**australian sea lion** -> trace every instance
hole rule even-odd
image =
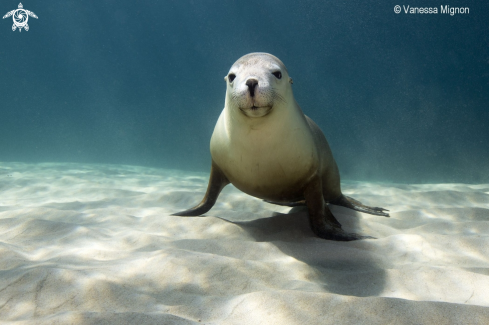
[[[292,81],[283,63],[275,56],[265,53],[252,53],[242,57],[233,65],[225,78],[227,89],[224,108],[217,122],[211,139],[210,148],[212,159],[210,178],[206,194],[202,201],[194,208],[174,214],[178,216],[199,216],[210,210],[215,203],[221,190],[229,183],[248,194],[272,203],[291,206],[300,205],[307,205],[311,228],[317,236],[326,239],[346,241],[372,237],[367,237],[345,232],[326,204],[339,205],[370,214],[388,216],[383,208],[365,206],[359,202],[342,194],[340,186],[340,175],[328,143],[320,128],[304,114],[294,98],[291,87]]]

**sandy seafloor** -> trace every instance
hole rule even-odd
[[[347,182],[343,184],[343,192],[367,204],[389,208],[391,218],[367,215],[336,206],[331,209],[345,229],[378,238],[351,242],[334,242],[316,238],[309,228],[306,211],[289,212],[290,208],[275,206],[246,195],[231,186],[225,189],[214,208],[203,217],[176,217],[169,214],[194,206],[203,197],[207,184],[208,174],[114,165],[0,163],[0,322],[4,324],[353,324],[489,324],[489,185],[443,184],[417,185]]]

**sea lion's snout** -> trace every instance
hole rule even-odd
[[[254,78],[249,78],[245,83],[247,87],[251,97],[254,97],[255,95],[255,89],[258,85],[258,80],[257,80]]]

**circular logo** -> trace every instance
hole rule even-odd
[[[15,25],[19,27],[24,26],[26,25],[28,18],[28,16],[25,10],[21,9],[17,9],[13,16],[14,21]]]
[[[401,6],[400,5],[396,5],[394,8],[394,12],[397,14],[399,14],[401,11]]]

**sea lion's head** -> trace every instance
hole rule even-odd
[[[275,108],[285,103],[292,98],[291,89],[292,80],[289,76],[287,70],[282,62],[276,57],[267,53],[251,53],[242,57],[235,62],[224,79],[227,83],[226,106],[232,110],[238,110],[247,117],[253,118],[266,116]]]

